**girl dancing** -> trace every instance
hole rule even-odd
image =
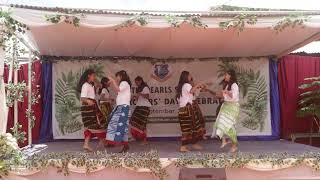
[[[103,77],[101,80],[101,86],[102,86],[99,90],[98,95],[99,93],[99,101],[100,109],[103,115],[103,118],[106,119],[107,122],[106,123],[108,126],[109,116],[112,111],[112,104],[114,100],[110,97],[110,95],[108,87],[109,87],[111,82],[107,77]]]
[[[150,104],[149,99],[150,90],[148,86],[144,81],[142,77],[138,76],[135,78],[135,82],[138,87],[137,88],[137,96],[138,98],[135,109],[131,117],[130,123],[131,127],[131,133],[133,137],[137,140],[141,140],[143,141],[142,145],[146,145],[147,143],[147,139],[146,130],[147,120],[150,113],[151,102]]]
[[[192,75],[187,71],[182,71],[177,88],[177,92],[176,97],[179,102],[179,110],[178,115],[180,123],[182,134],[182,139],[181,137],[182,144],[180,148],[180,152],[185,152],[189,151],[187,145],[192,144],[192,148],[196,150],[201,150],[203,147],[196,143],[201,140],[203,136],[204,132],[203,126],[201,125],[201,121],[197,115],[196,111],[193,105],[194,93],[204,85],[198,84],[193,86],[191,85],[192,81]]]
[[[195,111],[195,114],[198,118],[200,122],[201,126],[203,129],[203,139],[205,140],[207,139],[206,134],[205,123],[205,119],[203,115],[199,105],[197,101],[197,97],[199,96],[202,88],[205,88],[205,86],[204,86],[201,88],[196,89],[196,90],[194,94],[193,102],[192,104]],[[192,86],[196,85],[195,84],[192,78]]]
[[[129,120],[128,122],[129,111],[131,96],[131,82],[128,75],[127,75],[126,71],[122,70],[123,71],[120,71],[115,74],[116,78],[116,80],[110,77],[109,78],[114,88],[117,93],[116,101],[116,105],[115,109],[111,113],[109,122],[107,130],[107,143],[113,145],[119,144],[124,146],[120,152],[121,153],[127,152],[129,150],[128,139],[128,128]]]
[[[237,144],[238,144],[236,131],[235,126],[239,116],[240,111],[239,98],[239,88],[238,86],[236,74],[234,70],[230,70],[225,73],[224,78],[225,86],[223,91],[222,89],[222,94],[224,101],[222,105],[218,115],[214,126],[214,130],[212,136],[217,136],[222,140],[221,149],[229,143],[232,143],[232,148],[231,146],[230,152],[236,152],[238,148]],[[230,137],[231,142],[227,141],[226,137]]]
[[[89,145],[90,139],[93,137],[97,137],[99,140],[100,145],[104,145],[106,135],[105,131],[106,125],[106,121],[103,117],[102,119],[102,114],[99,109],[97,103],[95,99],[95,91],[94,86],[95,74],[94,70],[90,69],[87,69],[82,75],[79,82],[78,87],[78,91],[81,93],[80,98],[82,104],[81,107],[81,112],[82,120],[84,127],[84,135],[85,139],[83,147],[86,150],[92,152],[93,150]]]

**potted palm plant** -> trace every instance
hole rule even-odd
[[[301,95],[300,93],[299,98],[297,116],[301,118],[309,118],[313,121],[311,121],[310,133],[298,134],[292,135],[292,139],[293,141],[298,137],[308,137],[310,138],[310,142],[309,142],[311,145],[311,138],[313,137],[320,137],[320,84],[320,76],[316,77],[305,78],[303,84],[300,85],[299,88],[301,91]],[[315,123],[317,127],[317,133],[313,133],[313,127]]]

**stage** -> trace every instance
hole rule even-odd
[[[200,170],[203,168],[221,168],[228,180],[254,180],[259,178],[260,180],[297,179],[320,179],[320,160],[320,148],[313,147],[284,140],[272,141],[240,141],[239,148],[239,152],[234,154],[226,153],[229,147],[221,150],[219,147],[220,143],[216,140],[206,140],[201,142],[204,148],[202,151],[193,151],[181,154],[178,150],[180,145],[180,141],[150,141],[149,144],[144,146],[137,142],[130,142],[130,148],[129,153],[125,154],[113,153],[119,151],[119,147],[109,148],[105,149],[101,147],[98,153],[92,153],[84,154],[82,148],[82,141],[78,140],[66,140],[46,143],[46,147],[37,145],[32,149],[37,151],[37,161],[30,163],[37,168],[28,168],[22,167],[11,170],[9,180],[53,180],[57,179],[66,180],[98,179],[137,180],[148,180],[152,179],[175,180],[179,179],[181,170],[188,171]],[[92,147],[97,147],[97,140],[91,143]],[[217,169],[210,169],[206,172],[212,174]],[[108,152],[100,153],[105,150]]]
[[[307,145],[290,142],[292,141],[280,140],[275,141],[240,141],[239,146],[239,152],[246,154],[265,154],[280,153],[287,152],[291,154],[302,154],[305,152],[315,152],[320,151],[320,148],[314,147]],[[129,153],[133,153],[148,152],[152,150],[156,150],[159,154],[161,158],[177,158],[181,156],[181,154],[179,151],[180,141],[151,141],[146,145],[142,145],[138,142],[129,142],[130,148]],[[78,140],[74,141],[70,140],[63,140],[65,141],[60,141],[45,143],[49,147],[40,153],[63,152],[83,152],[82,147],[84,141]],[[219,148],[220,142],[216,140],[205,140],[200,143],[205,148],[201,151],[191,151],[183,154],[189,154],[201,152],[202,153],[228,153],[228,147],[221,149]],[[101,147],[96,150],[102,151],[107,150],[107,152],[114,153],[120,151],[120,148],[115,147],[113,148],[103,148]],[[91,142],[91,147],[94,148],[98,146],[97,141]]]

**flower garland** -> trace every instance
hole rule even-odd
[[[237,29],[238,36],[244,30],[246,25],[252,25],[256,24],[258,20],[257,15],[253,15],[241,13],[235,16],[231,20],[223,21],[219,22],[219,27],[225,31],[231,28]],[[292,14],[278,21],[272,28],[274,30],[278,33],[284,30],[285,28],[290,27],[295,28],[293,27],[301,26],[303,27],[304,22],[307,22],[310,18],[302,15],[296,14]],[[194,27],[205,28],[209,26],[201,21],[201,15],[191,16],[186,16],[182,21],[178,21],[180,16],[169,15],[163,16],[167,22],[172,26],[170,27],[179,28],[182,22],[188,23]],[[68,14],[45,15],[46,21],[53,23],[58,23],[63,20],[65,23],[72,24],[76,27],[80,27],[80,19],[85,17],[84,14],[76,15],[70,15],[69,12],[65,12]],[[147,25],[150,17],[143,13],[132,17],[116,26],[115,31],[125,27],[129,27],[135,24],[142,26]]]
[[[316,170],[320,170],[320,152],[309,152],[299,155],[290,154],[285,152],[285,153],[262,154],[258,155],[246,154],[238,153],[240,154],[213,154],[215,153],[209,154],[201,154],[185,155],[177,159],[176,163],[175,163],[177,167],[194,167],[217,168],[241,168],[252,165],[256,166],[270,164],[272,168],[277,167],[284,167],[282,166],[290,167],[294,167],[302,164],[303,163],[307,164]]]
[[[56,24],[62,21],[67,24],[71,24],[75,26],[76,27],[80,27],[80,18],[84,18],[86,16],[83,14],[78,15],[64,14],[57,14],[55,15],[45,15],[45,20],[52,23]]]
[[[10,129],[13,134],[13,137],[18,141],[16,142],[20,142],[23,143],[26,139],[26,132],[22,131],[21,132],[22,126],[22,125],[18,123],[17,123],[11,128]]]
[[[19,44],[19,40],[15,36],[16,33],[20,33],[24,34],[29,28],[24,24],[17,21],[10,17],[11,11],[5,11],[1,9],[0,12],[0,18],[4,19],[4,26],[1,32],[0,40],[0,44],[4,49],[6,53],[5,60],[6,65],[10,67],[11,65],[13,70],[16,70],[20,68],[19,62],[18,61],[18,57],[26,53],[26,50]],[[23,102],[26,91],[26,83],[23,81],[16,84],[9,82],[6,86],[7,93],[6,102],[8,107],[12,107],[15,101]],[[22,142],[25,140],[25,132],[20,132],[21,126],[18,122],[11,129],[17,139]],[[31,105],[37,104],[40,96],[38,88],[32,91],[31,96]],[[31,120],[31,127],[34,127],[35,117],[33,109],[26,109],[26,117]],[[32,72],[32,82],[34,82],[34,72]],[[77,20],[74,21],[74,23],[77,24]]]
[[[33,70],[31,76],[31,81],[32,87],[34,87],[31,92],[31,109],[27,108],[26,111],[26,118],[29,119],[30,119],[30,126],[33,128],[35,124],[36,118],[34,113],[34,109],[33,111],[32,106],[39,103],[39,100],[41,96],[40,93],[40,91],[37,84],[34,82],[36,81],[35,78],[35,73]]]
[[[162,167],[159,155],[156,151],[149,151],[151,152],[141,153],[113,154],[105,152],[97,152],[92,154],[80,153],[60,153],[38,154],[26,158],[18,163],[12,164],[9,168],[14,170],[16,164],[20,167],[25,167],[30,170],[44,170],[50,167],[55,167],[59,173],[62,173],[66,176],[70,174],[70,168],[74,168],[83,169],[84,167],[86,173],[90,173],[100,169],[101,167],[112,168],[128,168],[133,170],[144,169],[150,170],[153,175],[159,179],[163,180],[168,176],[168,172]],[[172,160],[178,168],[184,167],[191,168],[245,168],[256,167],[281,168],[294,167],[305,164],[316,170],[320,170],[320,152],[308,152],[300,155],[285,153],[263,154],[258,155],[237,153],[239,154],[226,154],[222,153],[216,154],[202,154],[182,155],[179,159]]]
[[[0,32],[1,36],[0,37],[0,46],[1,46],[6,50],[7,43],[10,42],[13,37],[14,37],[15,33],[24,33],[29,29],[26,25],[15,20],[11,17],[10,16],[11,11],[5,11],[1,9],[0,10],[0,19],[1,17],[4,21],[3,22],[4,25]]]
[[[13,82],[9,82],[6,86],[7,91],[9,91],[9,93],[7,93],[7,101],[6,103],[8,107],[12,107],[14,103],[15,99],[16,100],[20,102],[23,102],[25,93],[26,85],[27,84],[23,81],[24,82],[19,82],[16,84],[11,83]]]
[[[98,152],[93,154],[79,153],[58,153],[40,154],[34,155],[24,160],[25,161],[21,164],[26,167],[30,170],[43,170],[51,166],[57,168],[58,172],[62,173],[66,176],[70,174],[69,166],[73,166],[78,168],[85,167],[87,174],[95,170],[99,167],[118,168],[126,167],[135,170],[139,168],[145,168],[150,170],[153,175],[162,180],[167,176],[167,172],[163,169],[161,165],[159,156],[156,151],[151,151],[146,153],[138,153],[116,154],[112,154],[104,152]]]

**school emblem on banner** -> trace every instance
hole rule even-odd
[[[172,74],[171,67],[170,68],[169,64],[165,63],[157,63],[152,67],[152,71],[151,74],[152,78],[160,82],[163,82],[170,78]]]

